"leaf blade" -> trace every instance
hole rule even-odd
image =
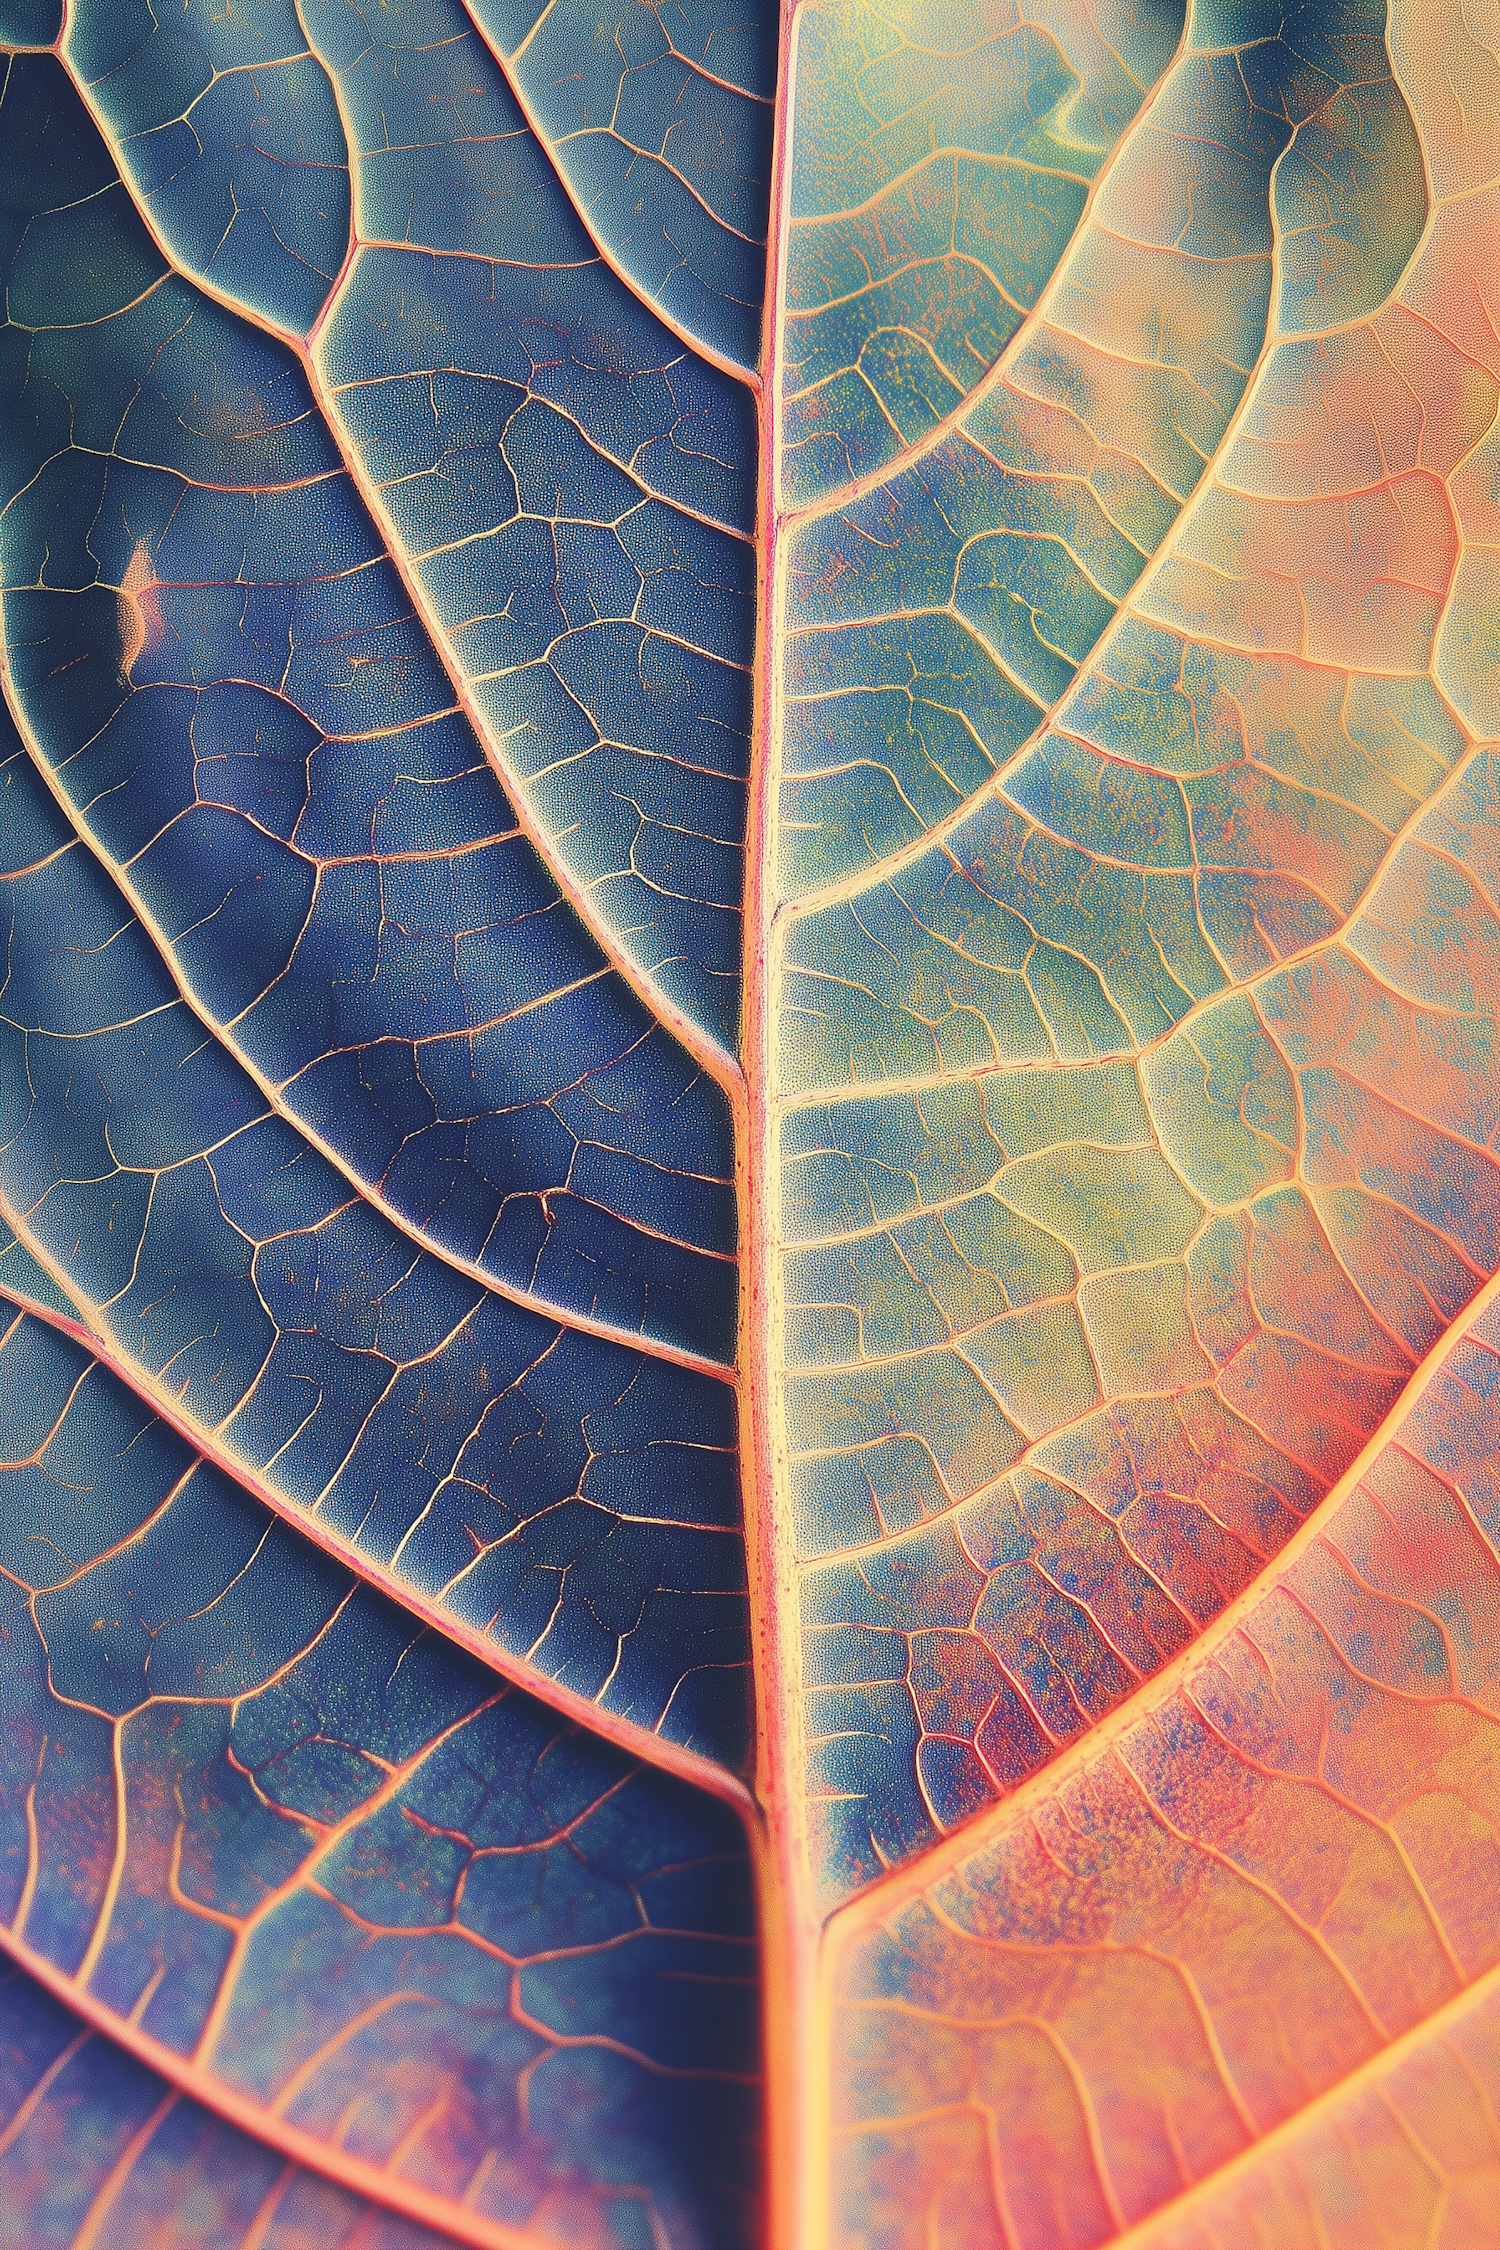
[[[65,302],[30,308],[48,335],[20,372],[6,527],[15,688],[49,781],[166,948],[188,995],[275,1101],[416,1238],[522,1298],[722,1361],[733,1325],[732,1135],[721,1095],[679,1052],[580,929],[536,859],[433,660],[293,358],[168,278],[120,324],[64,328]],[[113,273],[151,252],[123,207],[96,246]],[[59,429],[57,382],[83,387],[88,409]],[[30,289],[64,299],[71,269],[51,262]],[[79,119],[71,161],[110,168]],[[120,639],[139,642],[117,682]]]
[[[411,2217],[424,2201],[377,2182],[373,2201],[286,2161],[278,2175],[257,2143],[198,2103],[174,2097],[169,2083],[129,2050],[116,2052],[50,1990],[45,1976],[9,1964],[0,1987],[5,2027],[7,2070],[0,2164],[16,2210],[25,2212],[37,2250],[84,2250],[107,2221],[122,2243],[188,2220],[195,2204],[201,2224],[206,2177],[216,2181],[211,2216],[225,2245],[270,2244],[273,2250],[290,2250],[311,2238],[306,2230],[361,2224],[379,2241],[384,2212],[408,2204]],[[417,2223],[401,2230],[412,2250],[432,2250],[461,2238]],[[469,2225],[468,2239],[511,2250],[518,2238]],[[13,1963],[11,1943],[0,1932],[0,1943]]]
[[[1007,2137],[995,2171],[972,2137],[962,2157],[951,2138],[917,2161],[955,2166],[954,2215],[1004,2241],[1009,2227],[1061,2240],[1115,2240],[1224,2166],[1470,1989],[1482,2013],[1497,1934],[1472,1920],[1463,1855],[1482,1845],[1491,1735],[1486,1616],[1496,1568],[1484,1402],[1492,1386],[1495,1283],[1431,1355],[1396,1415],[1277,1563],[1180,1661],[1169,1684],[1144,1689],[1110,1724],[982,1823],[970,1846],[950,1845],[930,1875],[895,1879],[888,1905],[853,1909],[833,1925],[848,2010],[901,2008],[907,1970],[919,2015],[961,1990],[963,1951],[988,1935],[991,1966],[978,1959],[950,2032],[925,2048],[915,2024],[898,2057],[845,2030],[837,2079],[855,2114],[909,2077],[897,2106],[919,2110],[923,2074],[964,2068],[946,2047],[995,2024],[993,2100],[1011,2079],[1032,2128]],[[868,2224],[874,2241],[900,2242],[922,2218],[889,2202],[878,2161],[850,2165],[845,2225]],[[1134,2007],[1132,2052],[1124,2056],[1103,2026],[1122,2004]],[[1051,1997],[1008,2018],[1002,1995],[1042,1980]],[[1031,2072],[1021,2048],[1040,2031],[1051,2060]]]
[[[756,2074],[753,1957],[743,1833],[738,1815],[591,1738],[501,1683],[314,1551],[198,1457],[72,1339],[19,1314],[0,1345],[7,1471],[5,1913],[13,1942],[98,2023],[140,2027],[145,2057],[273,2144],[356,2188],[387,2172],[396,2205],[478,2240],[551,2237],[573,2226],[611,2242],[641,2198],[674,2240],[717,2240],[742,2225]],[[567,2130],[580,2101],[596,2118],[592,2168]]]
[[[951,818],[867,870],[835,868],[829,895],[789,899],[774,970],[782,1109],[777,1260],[784,1290],[786,1494],[802,1564],[812,1855],[828,1906],[1003,1795],[1170,1659],[1265,1563],[1380,1422],[1418,1359],[1490,1271],[1488,1160],[1464,1147],[1463,1063],[1401,1145],[1411,1187],[1375,1175],[1331,1113],[1397,1037],[1381,973],[1345,972],[1385,886],[1485,763],[1388,615],[1376,531],[1316,564],[1324,607],[1294,642],[1170,610],[1179,556],[1214,556],[1224,586],[1281,585],[1288,565],[1242,546],[1234,496],[1251,474],[1280,480],[1258,518],[1287,558],[1309,537],[1284,507],[1288,477],[1312,474],[1354,344],[1401,320],[1379,303],[1422,231],[1416,140],[1372,18],[1350,16],[1221,53],[1205,17],[1122,148],[1014,361],[1018,378],[1126,218],[1154,258],[1227,273],[1233,327],[1248,277],[1276,315],[1264,346],[1217,352],[1222,392],[1174,529],[1163,522],[1113,609],[1080,628],[1075,670],[1032,685],[1038,729]],[[961,557],[989,534],[995,477],[962,471],[945,440],[921,468],[826,521],[854,529],[849,571],[802,561],[797,529],[785,562],[790,665],[805,615],[834,650],[816,681],[837,740],[846,625],[877,584],[902,619],[924,611],[929,560],[962,612]],[[1331,341],[1303,345],[1305,179],[1290,157],[1363,132],[1370,149],[1333,224],[1345,246],[1375,228],[1380,255],[1327,271]],[[1258,159],[1259,205],[1232,164],[1179,208],[1142,191],[1217,106]],[[1454,548],[1399,499],[1418,582],[1436,590],[1402,611],[1430,667]],[[1087,302],[1126,323],[1154,319],[1152,292],[1099,282]],[[1438,491],[1414,437],[1385,440],[1395,480]],[[1434,460],[1460,457],[1478,394],[1431,431]],[[1446,1043],[1451,1071],[1470,1034],[1454,1018],[1411,1035]],[[1184,316],[1166,358],[1215,349]],[[1161,366],[1145,351],[1124,371],[1148,401]],[[966,423],[991,411],[1011,377],[1005,359]],[[1446,1221],[1418,1181],[1451,1178]],[[1418,254],[1401,294],[1423,288],[1431,247]]]
[[[207,1441],[327,1531],[544,1675],[614,1705],[630,1722],[739,1757],[743,1582],[732,1479],[734,1398],[725,1384],[559,1326],[468,1281],[395,1233],[283,1122],[186,1009],[143,931],[33,782],[38,818],[50,819],[56,850],[8,884],[7,1111],[0,1194],[14,1230],[64,1284],[81,1311]]]

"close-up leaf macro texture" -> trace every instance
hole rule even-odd
[[[326,0],[321,0],[0,0],[0,2250],[1500,2250],[1500,0]]]

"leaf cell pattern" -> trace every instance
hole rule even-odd
[[[529,135],[498,66],[481,52],[452,54],[461,19],[447,0],[424,0],[419,8],[386,11],[411,43],[372,58],[368,28],[352,8],[330,6],[324,40],[357,151],[386,156],[389,137],[446,135],[359,176],[353,258],[316,339],[311,364],[345,449],[489,752],[574,897],[652,1001],[722,1076],[738,1025],[742,861],[755,621],[754,420],[750,392],[694,353],[613,276],[571,207],[538,196],[545,152]],[[486,194],[452,199],[445,191],[452,146],[490,150]],[[535,239],[517,241],[505,215],[515,205],[546,214]]]
[[[334,1546],[497,1655],[507,1650],[579,1697],[690,1748],[735,1761],[744,1729],[744,1570],[733,1476],[734,1396],[722,1382],[550,1321],[483,1288],[395,1231],[280,1117],[186,1006],[142,929],[29,770],[17,770],[14,788],[30,793],[32,826],[10,830],[25,857],[7,885],[9,981],[0,1012],[6,1108],[0,1140],[0,1196],[16,1231],[94,1327],[214,1451]]]
[[[293,0],[258,0],[254,9],[217,9],[200,0],[162,20],[146,0],[126,0],[125,6],[69,8],[62,51],[78,84],[104,123],[141,212],[183,266],[210,287],[280,328],[300,334],[310,328],[345,260],[350,218],[349,164],[332,88],[309,48]]]
[[[743,7],[734,0],[677,0],[669,7],[588,6],[577,0],[476,0],[472,12],[549,149],[579,213],[611,265],[696,347],[742,374],[754,369],[760,354],[777,29],[774,10]]]
[[[88,183],[97,212],[70,256],[98,259],[108,292],[76,317],[76,268],[54,250],[48,210],[29,213],[10,270],[12,500],[5,530],[15,691],[52,785],[170,953],[179,982],[276,1101],[417,1236],[523,1295],[717,1359],[733,1347],[733,1149],[722,1095],[652,1019],[569,910],[520,827],[430,648],[293,356],[167,271],[114,180],[109,156],[49,61],[13,65],[18,193],[37,202]]]
[[[207,2239],[230,2250],[311,2250],[315,2244],[367,2245],[369,2250],[449,2250],[453,2238],[398,2216],[266,2150],[101,2037],[26,1972],[8,1966],[0,1979],[0,2186],[0,2242],[9,2250],[82,2250],[106,2237],[121,2250],[164,2250]]]
[[[1497,2005],[1489,1981],[1444,2011],[1442,2022],[1330,2100],[1325,2115],[1291,2133],[1197,2200],[1194,2210],[1143,2236],[1169,2250],[1216,2250],[1235,2242],[1313,2250],[1313,2246],[1437,2244],[1448,2250],[1465,2243],[1484,2245],[1493,2236],[1496,2189],[1500,2184],[1500,2143],[1494,2131],[1492,2091],[1500,2078],[1496,2057]]]
[[[781,368],[781,483],[786,506],[799,510],[884,467],[952,418],[1031,311],[1077,226],[1094,176],[1170,56],[1181,29],[1181,8],[944,9],[928,14],[808,5],[797,16]]]
[[[734,2250],[1474,2250],[1500,2237],[1500,1767],[1496,1763],[1500,1189],[1495,1169],[1500,680],[1500,33],[1468,0],[802,0],[585,8],[580,0],[0,1],[0,1608],[0,2245],[201,2250]]]
[[[1378,9],[1197,10],[1139,122],[1110,159],[1031,324],[903,472],[785,528],[787,751],[814,743],[822,776],[780,788],[785,892],[775,1029],[788,1489],[802,1574],[811,1854],[830,1903],[993,1803],[1131,1694],[1254,1580],[1380,1427],[1419,1363],[1498,1263],[1492,1020],[1448,933],[1479,904],[1494,785],[1478,712],[1453,663],[1461,512],[1497,406],[1494,378],[1436,325],[1434,262],[1454,270]],[[989,761],[950,780],[950,811],[902,782],[952,677],[965,681],[958,712],[933,718]],[[1151,529],[1117,502],[1125,478],[1153,496]],[[824,790],[851,823],[830,836],[817,816]]]
[[[722,1342],[724,1257],[734,1240],[724,1189],[687,1171],[720,1134],[720,1098],[611,972],[547,879],[450,701],[385,562],[340,573],[339,510],[358,512],[297,366],[167,273],[107,177],[90,198],[136,231],[139,272],[105,235],[107,288],[151,327],[109,395],[106,365],[76,373],[84,410],[68,409],[69,347],[101,350],[114,303],[97,302],[84,329],[55,327],[25,294],[68,274],[20,214],[10,304],[23,396],[10,428],[64,450],[20,461],[6,522],[12,673],[39,767],[100,854],[81,853],[54,800],[17,762],[10,1015],[5,1200],[79,1303],[208,1435],[370,1561],[636,1723],[735,1760],[743,1733],[745,1622],[733,1476],[733,1397],[721,1382],[535,1316],[548,1292],[608,1334],[681,1326],[707,1275],[711,1342]],[[184,577],[214,607],[208,539],[229,536],[220,633],[210,631],[206,691],[159,582],[128,589],[129,503],[107,497],[128,438],[103,436],[134,403],[139,370],[147,415],[179,432],[191,399],[211,432],[160,507],[177,526],[207,507]],[[278,805],[313,810],[324,689],[297,674],[303,630],[359,693],[376,679],[377,744],[355,728],[334,754],[367,795],[361,816],[331,773],[327,803],[355,851],[311,861],[276,834]],[[654,1112],[675,1148],[646,1125],[653,1179],[675,1178],[719,1240],[712,1260],[611,1222],[582,1190],[592,1147],[608,1172],[627,1151]],[[53,62],[15,62],[11,98],[46,146],[12,173],[23,195],[106,157]],[[258,625],[252,547],[285,566],[287,537],[249,529],[269,495],[223,487],[264,467],[309,538],[306,587],[275,586]],[[367,1048],[325,1048],[330,990],[365,981],[378,990]],[[99,481],[96,522],[113,524],[121,588],[98,581],[70,473]],[[452,1149],[448,1222],[427,1225],[434,1133]],[[460,1115],[445,1120],[423,1083],[422,1058],[445,1050]],[[47,508],[84,541],[75,569],[51,559]],[[588,1044],[575,1028],[578,988],[603,982],[619,1004],[590,1014]],[[328,1123],[344,1177],[285,1121]],[[378,1219],[348,1186],[374,1170],[398,1228]],[[290,1030],[279,1057],[250,1024],[264,998]],[[156,686],[135,685],[157,631],[174,655]],[[94,1050],[83,1108],[73,1096],[81,1036]],[[202,1029],[205,1016],[258,1075],[254,1083]],[[248,382],[243,395],[212,374],[216,348]],[[266,1097],[289,1063],[308,1097]],[[99,415],[100,455],[78,446],[83,413]],[[450,1002],[432,1004],[435,956],[449,965]],[[150,927],[131,916],[105,871],[117,869]],[[637,1184],[637,1208],[660,1223],[659,1196]],[[498,1266],[513,1284],[505,1299],[479,1285]],[[388,1315],[403,1287],[416,1324]],[[480,1070],[495,1106],[475,1117]]]
[[[754,1935],[743,1830],[732,1810],[600,1742],[486,1671],[325,1557],[203,1459],[75,1338],[15,1310],[0,1347],[5,1499],[0,1575],[7,1726],[0,1798],[0,1919],[19,1955],[51,1965],[103,2021],[127,2024],[246,2106],[456,2208],[563,2243],[739,2240],[752,2193],[756,2053]],[[254,2211],[286,2166],[264,2154]],[[87,2205],[86,2167],[67,2186]],[[591,2118],[586,2149],[569,2120]]]
[[[1449,1348],[1347,1495],[1324,1504],[1266,1583],[1200,1642],[1179,1684],[1029,1790],[988,1839],[845,1941],[839,1968],[847,2164],[846,2238],[876,2244],[1102,2244],[1136,2224],[1152,2245],[1353,2240],[1360,2203],[1320,2237],[1316,2215],[1343,2168],[1373,2204],[1392,2159],[1369,2142],[1431,2151],[1379,2224],[1393,2241],[1464,2241],[1466,2197],[1495,2165],[1500,1833],[1495,1617],[1500,1596],[1500,1530],[1492,1433],[1500,1383],[1500,1323],[1492,1302]],[[1179,2217],[1166,2207],[1330,2088],[1338,2099]],[[1344,2092],[1345,2081],[1413,2032],[1414,2048]],[[1435,2132],[1404,2137],[1403,2112],[1433,2102]]]

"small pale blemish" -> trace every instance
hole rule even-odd
[[[146,539],[141,537],[136,542],[120,588],[117,605],[118,623],[122,647],[120,678],[123,684],[130,684],[134,665],[141,655],[156,646],[162,637],[163,625],[158,586]]]

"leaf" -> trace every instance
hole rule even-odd
[[[361,247],[312,349],[312,370],[341,439],[484,744],[574,900],[645,998],[722,1083],[739,1018],[740,900],[755,624],[754,431],[748,391],[694,355],[599,262],[576,215],[561,205],[556,233],[519,264],[511,233],[451,205],[438,167],[411,161],[402,176],[400,248],[384,246],[390,194],[377,172],[355,211]],[[385,143],[392,128],[374,72],[342,65],[346,48],[331,20],[326,42],[357,152]],[[482,52],[465,58],[464,130],[525,145],[505,78]],[[672,236],[676,174],[649,166],[651,215]],[[458,9],[423,3],[421,31],[462,27]],[[708,1088],[702,1100],[729,1170],[728,1130]],[[522,197],[531,182],[502,176],[500,195]],[[563,138],[576,163],[594,163],[575,137]],[[620,52],[604,26],[596,40],[616,64]],[[567,36],[550,13],[545,38]]]
[[[1467,2239],[1422,2228],[1462,2224],[1468,2168],[1500,2157],[1479,2089],[1493,2085],[1500,1928],[1494,1788],[1500,1739],[1493,1618],[1500,1593],[1500,1523],[1491,1433],[1500,1367],[1493,1284],[1485,1306],[1409,1392],[1357,1479],[1323,1504],[1270,1573],[1199,1640],[1176,1682],[1039,1776],[974,1847],[955,1852],[843,1926],[836,1970],[845,2016],[835,2034],[850,2128],[844,2224],[853,2240],[914,2243],[913,2210],[938,2242],[1110,2241],[1227,2165],[1231,2176],[1138,2237],[1153,2242]],[[1315,2213],[1341,2194],[1329,2140],[1343,2132],[1360,2152],[1353,2175],[1371,2189],[1392,2164],[1395,2202],[1364,2235],[1318,2236]],[[1431,2153],[1416,2179],[1382,2145],[1412,2101],[1432,2120],[1410,2128]],[[1132,2065],[1118,2068],[1120,2023],[1131,2024]],[[1304,2125],[1297,2112],[1325,2092],[1333,2105]]]
[[[642,1002],[525,832],[378,533],[299,342],[347,262],[343,99],[291,9],[181,23],[74,8],[60,55],[13,60],[0,113],[8,144],[7,672],[24,733],[5,757],[4,1278],[76,1339],[22,1320],[0,1360],[21,1488],[7,1509],[10,1945],[51,1990],[175,2089],[184,2191],[206,2242],[273,2227],[271,2185],[373,2236],[416,2217],[451,2240],[718,2243],[743,2236],[756,2202],[757,1995],[740,1782],[747,1634],[734,1469],[732,1140],[723,1095]],[[458,62],[468,130],[500,117],[503,164],[581,252],[584,277],[689,387],[721,383],[621,292],[571,213],[496,68],[474,38]],[[116,2225],[177,2124],[45,2218],[60,2242]],[[578,441],[574,422],[540,405],[512,440],[534,498]],[[673,444],[678,408],[635,376],[604,381],[606,410]],[[215,2213],[190,2200],[224,2133],[244,2141]],[[632,468],[733,493],[734,461]],[[136,2129],[124,2083],[104,2093],[98,2133]],[[552,512],[517,527],[566,548]]]
[[[830,1905],[1000,1797],[1138,1688],[1257,1576],[1390,1413],[1417,1363],[1500,1259],[1485,1112],[1489,1040],[1444,972],[1429,895],[1439,834],[1486,819],[1487,764],[1468,755],[1436,646],[1456,545],[1442,481],[1494,415],[1493,385],[1432,386],[1433,338],[1391,291],[1423,231],[1426,200],[1413,123],[1369,9],[1320,8],[1297,35],[1254,10],[1199,12],[1138,129],[1121,143],[1039,307],[963,410],[896,474],[787,524],[782,536],[789,741],[813,745],[826,778],[782,781],[778,865],[790,895],[772,968],[790,1498],[803,1573],[811,1854]],[[924,748],[917,690],[956,646],[972,760],[947,818],[916,834],[899,760]],[[870,778],[857,837],[817,817],[858,759]],[[1432,1058],[1421,1093],[1398,1083],[1413,1044]]]
[[[28,2242],[89,2244],[106,2238],[121,2248],[207,2239],[239,2248],[254,2243],[290,2250],[320,2241],[361,2239],[380,2250],[440,2250],[453,2239],[401,2218],[276,2155],[179,2092],[135,2057],[111,2046],[25,1972],[10,1968],[0,1979],[4,2083],[0,2121],[0,2176],[6,2184],[6,2240],[22,2243],[12,2226],[25,2224]]]
[[[742,10],[725,0],[670,10],[587,7],[582,0],[475,0],[473,16],[498,56],[593,238],[626,281],[695,346],[741,373],[754,369],[760,344],[777,30],[775,12]]]
[[[482,1289],[384,1222],[269,1106],[181,1001],[142,929],[17,760],[15,794],[30,791],[33,829],[8,892],[10,978],[0,1016],[8,1094],[0,1193],[15,1228],[97,1330],[220,1458],[343,1554],[482,1650],[522,1658],[570,1692],[675,1741],[734,1757],[743,1723],[737,1691],[745,1631],[732,1473],[733,1398],[722,1383],[553,1322]]]
[[[1195,10],[1178,60],[1110,165],[1039,309],[960,413],[882,481],[869,476],[783,531],[788,765],[780,787],[781,944],[771,972],[785,1314],[785,1446],[802,1590],[809,1850],[825,1899],[875,1886],[831,1928],[829,1978],[835,2239],[867,2245],[1453,2239],[1496,2151],[1466,2089],[1495,2083],[1483,2028],[1500,1934],[1489,1922],[1496,1815],[1483,1667],[1495,1538],[1481,1494],[1488,1327],[1453,1328],[1496,1263],[1490,1000],[1473,967],[1488,944],[1489,753],[1461,639],[1473,486],[1498,394],[1455,319],[1471,272],[1448,209],[1431,223],[1419,144],[1437,129],[1433,72],[1392,77],[1375,10]],[[950,779],[926,739],[965,739],[969,763]],[[1494,131],[1451,195],[1494,178]],[[953,720],[928,680],[964,682]],[[975,1834],[932,1847],[1001,1798]],[[1004,695],[1033,704],[1004,732]]]
[[[326,1558],[198,1455],[74,1337],[14,1312],[0,1348],[3,1381],[5,1770],[0,1789],[6,1951],[59,1976],[96,2023],[129,2025],[175,2082],[194,2132],[242,2140],[187,2099],[225,2100],[230,2124],[287,2128],[337,2175],[341,2156],[427,2217],[473,2215],[482,2241],[531,2226],[554,2239],[608,2242],[650,2222],[670,2239],[732,2238],[753,2186],[754,1942],[744,1837],[733,1812],[596,1740],[493,1676]],[[124,2058],[102,2061],[98,2132],[128,2135],[136,2106],[176,2097]],[[253,2146],[244,2156],[246,2224],[283,2166]],[[93,2183],[78,2170],[79,2224]],[[587,2148],[568,2121],[588,2113]]]
[[[111,177],[108,154],[70,103],[71,147],[53,161],[99,183],[90,245],[113,287],[76,325],[68,305],[75,278],[33,223],[19,249],[11,313],[42,332],[24,367],[7,526],[16,681],[32,740],[62,800],[169,953],[177,980],[278,1106],[417,1237],[515,1293],[721,1361],[733,1347],[733,1148],[723,1097],[664,1035],[569,912],[521,830],[425,638],[293,355],[171,276]],[[523,541],[552,543],[551,527],[529,519],[512,527]],[[51,149],[69,129],[34,97]],[[54,64],[13,66],[51,86]],[[511,420],[521,394],[502,384]]]
[[[931,40],[900,10],[880,19],[848,5],[804,8],[797,21],[784,287],[780,479],[786,505],[800,509],[876,472],[952,417],[1036,304],[1084,212],[1090,184],[1170,55],[1182,18],[1170,5],[1140,10],[1048,7],[1010,25],[1000,13],[978,36],[956,11]]]
[[[249,2250],[308,2241],[615,2250],[1241,2250],[1488,2241],[1500,2149],[1495,1443],[1496,410],[1500,44],[1483,9],[1397,0],[985,0],[985,6],[582,7],[579,0],[261,0],[251,9],[0,0],[0,582],[7,717],[0,747],[0,1951],[0,2241]]]
[[[1154,89],[1136,20],[1140,119],[1096,165],[1056,261],[967,365],[947,321],[960,237],[929,235],[918,313],[873,375],[849,311],[822,390],[801,390],[809,218],[895,198],[834,121],[878,107],[881,70],[909,100],[916,69],[896,45],[874,66],[855,19],[804,7],[794,25],[774,602],[780,693],[764,849],[773,920],[765,1006],[768,1349],[786,1372],[762,1439],[779,1481],[781,1571],[799,1606],[781,1655],[806,1716],[781,1742],[789,1888],[804,1864],[822,1912],[867,1889],[831,1926],[822,1970],[833,2011],[807,2081],[830,2086],[834,2240],[873,2246],[1263,2240],[1336,2238],[1350,2182],[1389,2163],[1370,2105],[1300,2132],[1286,2121],[1493,1969],[1500,1933],[1472,1925],[1470,1898],[1491,1891],[1497,1810],[1482,1719],[1449,1787],[1410,1805],[1435,1753],[1410,1705],[1386,1705],[1333,1779],[1384,1626],[1280,1621],[1278,1551],[1340,1538],[1350,1475],[1390,1434],[1500,1255],[1495,1231],[1487,857],[1494,812],[1465,588],[1498,392],[1464,308],[1480,274],[1451,204],[1496,177],[1494,118],[1441,191],[1428,189],[1422,146],[1453,126],[1451,85],[1494,64],[1454,17],[1442,34],[1466,65],[1409,67],[1414,30],[1374,8],[1196,9]],[[963,57],[978,126],[906,128],[927,190],[945,137],[1015,165],[1060,94],[1021,27]],[[1427,1631],[1486,1614],[1490,1544],[1401,1518],[1367,1527],[1351,1575],[1394,1593],[1423,1554]],[[1438,2157],[1378,2222],[1403,2242],[1442,2218]],[[1156,2233],[1151,2216],[1283,2125],[1281,2141]],[[909,396],[923,320],[949,382]]]

